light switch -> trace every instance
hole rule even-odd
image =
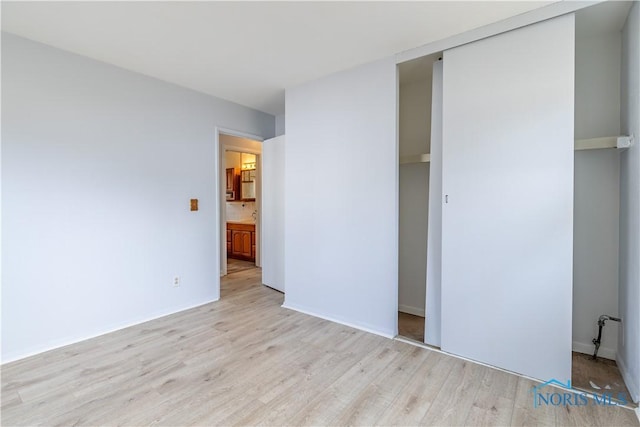
[[[190,210],[193,211],[198,211],[198,199],[191,199],[190,202]]]

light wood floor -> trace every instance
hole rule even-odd
[[[526,379],[442,354],[281,308],[282,294],[260,285],[260,270],[252,269],[230,275],[223,281],[222,300],[6,365],[2,366],[2,425],[376,425],[638,425],[635,415],[627,409],[589,406],[580,408],[546,407],[533,408],[531,390],[535,383]]]
[[[231,258],[227,258],[227,274],[232,274],[247,270],[256,268],[255,262],[240,260],[235,259]]]
[[[586,391],[600,393],[604,392],[610,393],[614,396],[618,396],[618,393],[622,393],[628,401],[630,394],[627,389],[623,379],[615,361],[598,357],[598,360],[593,360],[591,355],[574,352],[572,354],[572,386]]]
[[[424,343],[425,318],[423,317],[413,315],[402,312],[398,312],[398,335],[402,337],[408,338],[421,343]]]

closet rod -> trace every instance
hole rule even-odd
[[[575,140],[575,144],[574,148],[576,151],[580,150],[603,149],[615,148],[619,149],[628,148],[633,144],[633,136],[612,136],[610,137],[606,137],[587,139],[583,139]]]
[[[633,136],[616,136],[586,139],[576,139],[574,149],[576,151],[582,150],[603,149],[613,149],[611,148],[621,149],[628,148],[632,146],[634,142],[634,137]],[[430,161],[430,154],[425,153],[423,154],[404,156],[400,157],[400,164],[429,163]]]

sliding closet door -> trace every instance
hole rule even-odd
[[[446,51],[444,55],[443,110],[443,195],[442,270],[442,350],[544,380],[554,378],[564,381],[570,378],[571,364],[573,186],[574,16],[567,15]]]

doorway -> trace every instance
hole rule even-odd
[[[220,278],[232,273],[249,274],[260,277],[260,283],[284,294],[284,153],[285,135],[265,140],[256,136],[217,128],[216,135],[218,188],[217,207],[219,226],[219,244],[220,256],[218,257]],[[218,280],[218,290],[222,289]]]
[[[243,271],[261,266],[261,182],[261,160],[262,138],[237,132],[218,130],[220,198],[220,275],[225,277],[228,273]]]

